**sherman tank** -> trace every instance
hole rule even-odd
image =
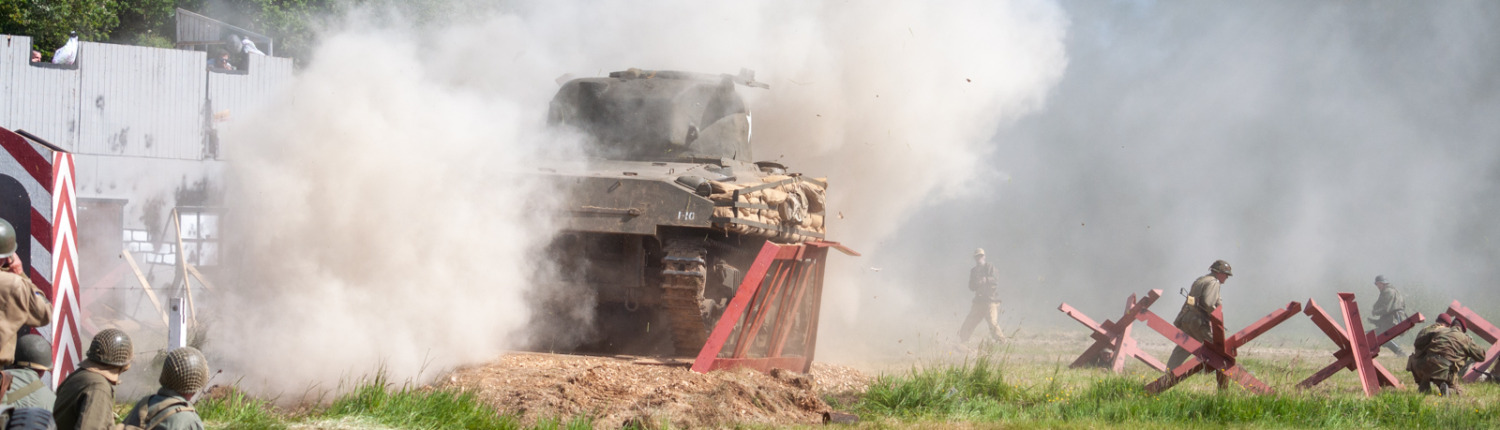
[[[559,182],[565,192],[561,232],[548,249],[563,282],[593,290],[594,304],[593,329],[579,350],[583,352],[671,355],[696,355],[764,242],[798,243],[823,239],[826,180],[789,172],[783,164],[755,159],[751,113],[738,91],[767,87],[746,70],[734,75],[632,69],[599,77],[566,80],[550,103],[548,124],[581,137],[585,162],[544,167],[541,174]]]

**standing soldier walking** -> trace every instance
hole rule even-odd
[[[1000,301],[998,294],[998,270],[993,266],[986,263],[985,253],[982,248],[977,248],[973,255],[976,264],[971,270],[969,280],[969,289],[974,292],[970,311],[960,328],[958,334],[960,342],[967,342],[978,323],[982,320],[988,323],[991,336],[994,341],[1004,341],[1005,337],[998,323],[998,305]]]
[[[1232,275],[1231,265],[1223,260],[1217,260],[1210,265],[1210,273],[1195,280],[1185,302],[1174,321],[1174,325],[1198,341],[1207,343],[1212,341],[1212,312],[1221,305],[1220,296],[1221,285]],[[1168,374],[1187,359],[1191,354],[1179,345],[1173,351],[1167,364]]]
[[[1376,333],[1383,333],[1406,319],[1408,315],[1405,311],[1404,297],[1395,287],[1391,285],[1383,275],[1378,275],[1374,282],[1380,292],[1371,312],[1371,316],[1367,319],[1374,324]],[[1393,341],[1383,345],[1399,357],[1407,354]]]

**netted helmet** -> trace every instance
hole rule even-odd
[[[92,361],[103,364],[122,367],[128,365],[134,355],[133,346],[130,337],[121,330],[110,328],[101,331],[95,335],[85,357]]]
[[[208,380],[209,370],[206,359],[200,351],[192,347],[183,347],[171,351],[167,354],[159,380],[162,386],[185,396],[193,394],[204,386]]]
[[[0,258],[9,258],[16,250],[18,246],[16,230],[7,220],[0,219]]]
[[[1216,260],[1210,267],[1211,272],[1222,273],[1229,276],[1232,276],[1232,269],[1229,263],[1223,260]]]
[[[51,344],[42,336],[35,334],[27,334],[20,337],[17,342],[14,365],[33,369],[42,372],[50,370],[53,365]]]

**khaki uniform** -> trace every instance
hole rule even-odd
[[[163,387],[155,394],[142,398],[126,416],[123,424],[140,427],[149,430],[202,430],[204,427],[201,419],[187,402],[185,397],[170,389]]]
[[[1405,311],[1404,296],[1393,286],[1387,286],[1381,290],[1378,298],[1372,308],[1370,320],[1374,325],[1376,334],[1382,333],[1403,321],[1407,316]],[[1397,355],[1405,355],[1404,351],[1393,341],[1382,345]]]
[[[969,280],[969,288],[975,295],[971,302],[971,309],[960,328],[958,335],[961,342],[967,342],[972,333],[982,319],[989,325],[991,337],[995,340],[1004,340],[1005,337],[998,323],[999,304],[1000,300],[998,296],[998,271],[994,266],[986,263],[972,267]]]
[[[1174,325],[1196,340],[1207,343],[1212,341],[1212,312],[1221,305],[1220,296],[1221,284],[1213,275],[1206,275],[1199,278],[1192,284],[1188,299],[1183,305],[1174,321]],[[1184,362],[1191,354],[1180,346],[1174,349],[1167,364],[1169,372]]]
[[[39,327],[50,324],[51,310],[52,306],[43,293],[30,279],[7,271],[0,271],[0,366],[7,366],[13,364],[17,334],[22,326]]]
[[[85,359],[81,367],[69,375],[58,388],[53,411],[58,430],[69,430],[80,429],[84,430],[107,429],[115,424],[116,418],[114,413],[115,387],[119,380],[119,372],[109,369],[105,366]]]
[[[1420,384],[1436,381],[1452,383],[1459,377],[1462,370],[1470,361],[1479,361],[1485,359],[1485,350],[1481,348],[1465,333],[1460,329],[1434,324],[1422,330],[1414,343],[1415,352],[1408,358],[1406,369],[1412,373],[1415,381]]]
[[[30,369],[8,369],[3,371],[13,377],[11,386],[4,396],[3,403],[19,408],[42,408],[51,411],[54,405],[56,396],[46,382],[42,380],[36,372]]]

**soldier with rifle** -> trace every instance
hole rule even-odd
[[[1001,301],[998,295],[998,270],[993,266],[986,263],[985,252],[982,248],[977,248],[973,255],[976,265],[971,269],[968,287],[974,294],[971,304],[970,312],[961,326],[958,333],[960,342],[967,342],[981,319],[987,323],[992,340],[999,342],[1004,341],[1005,337],[998,323],[999,303]]]

